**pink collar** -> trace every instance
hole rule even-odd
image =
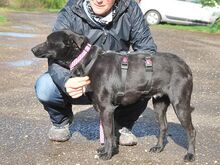
[[[69,68],[71,69],[69,70],[73,70],[76,65],[85,57],[90,50],[91,48],[91,44],[88,43],[84,49],[78,56],[78,57],[74,59],[71,63]]]

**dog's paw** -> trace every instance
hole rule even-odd
[[[100,153],[98,154],[99,158],[103,160],[107,160],[111,159],[112,155],[112,154],[105,152]]]
[[[159,153],[163,151],[164,147],[162,146],[154,146],[156,147],[152,147],[149,152],[154,153]]]
[[[187,153],[184,157],[184,162],[190,162],[195,161],[195,155],[190,153]]]
[[[105,152],[105,147],[101,147],[96,150],[98,154],[101,154]]]

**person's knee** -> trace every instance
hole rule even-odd
[[[55,85],[52,80],[52,79],[48,73],[46,73],[42,75],[37,79],[35,86],[35,90],[36,96],[41,103],[47,103],[52,102],[53,98],[55,92],[57,87]]]

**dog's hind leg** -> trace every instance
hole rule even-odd
[[[181,124],[184,128],[186,130],[188,141],[188,149],[187,153],[184,158],[185,163],[186,162],[193,161],[195,160],[195,144],[196,132],[192,123],[191,112],[192,112],[194,108],[190,106],[191,95],[192,91],[192,83],[190,82],[191,83],[186,83],[178,88],[180,90],[173,90],[173,97],[171,102],[177,116]]]
[[[157,113],[157,116],[160,128],[160,132],[156,146],[152,147],[150,150],[150,152],[155,152],[159,153],[160,152],[164,149],[165,145],[164,140],[166,135],[167,129],[167,120],[166,115],[167,109],[170,103],[168,96],[164,95],[164,96],[157,98],[153,98],[153,105],[154,109]]]
[[[196,132],[192,123],[191,114],[191,107],[186,105],[182,103],[178,103],[178,104],[173,105],[175,112],[179,120],[186,131],[188,140],[188,149],[187,153],[184,158],[184,161],[188,162],[189,161],[194,161],[195,159],[195,142]]]

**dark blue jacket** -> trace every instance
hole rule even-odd
[[[131,46],[134,51],[142,50],[146,50],[152,52],[156,52],[156,46],[151,35],[149,28],[147,25],[143,15],[137,3],[133,0],[119,0],[117,10],[112,22],[104,27],[96,24],[91,20],[89,18],[84,11],[83,6],[83,0],[70,0],[64,8],[60,11],[54,26],[54,31],[65,29],[69,29],[77,33],[82,34],[88,37],[90,43],[99,46],[105,50],[124,51],[128,51]],[[62,67],[55,63],[49,61],[49,72],[53,80],[58,87],[65,91],[64,85],[70,75],[70,71]]]

